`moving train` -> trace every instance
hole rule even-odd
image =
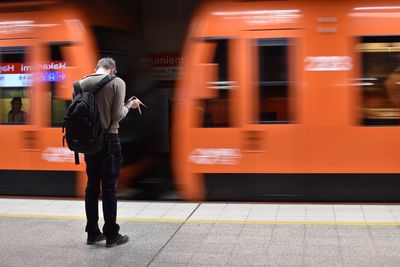
[[[172,142],[172,159],[174,179],[184,200],[236,200],[319,201],[400,201],[400,110],[393,100],[395,96],[388,91],[388,77],[400,72],[400,6],[398,1],[357,0],[333,1],[301,0],[297,1],[211,1],[201,7],[193,17],[184,48],[184,58],[174,98]]]
[[[400,111],[387,87],[397,87],[395,78],[400,61],[400,8],[397,1],[357,0],[321,1],[311,0],[283,1],[208,1],[194,14],[184,46],[183,59],[172,103],[171,162],[173,182],[183,200],[342,201],[400,201]],[[0,166],[0,195],[59,196],[83,197],[86,178],[83,165],[74,165],[73,153],[62,147],[61,126],[65,110],[71,98],[72,82],[92,71],[98,57],[110,55],[117,59],[119,72],[124,80],[132,78],[132,66],[139,56],[131,53],[142,49],[133,32],[117,12],[108,12],[111,16],[96,16],[102,11],[93,9],[88,12],[81,3],[77,6],[68,2],[52,1],[32,1],[0,4]],[[159,144],[146,129],[139,126],[137,117],[129,117],[120,126],[127,127],[121,139],[127,154],[134,157],[133,162],[142,160],[140,164],[127,166],[122,171],[122,185],[125,177],[149,168],[159,169],[137,149]],[[24,123],[9,122],[8,116],[13,98],[20,98],[26,115]],[[149,117],[142,117],[141,121],[154,126]],[[128,87],[128,95],[138,94]],[[157,99],[151,93],[148,99]]]
[[[143,48],[129,19],[103,1],[90,2],[66,1],[26,1],[20,2],[0,3],[0,151],[0,195],[56,196],[71,197],[83,197],[86,180],[85,164],[74,165],[73,153],[62,145],[62,125],[65,111],[71,101],[72,93],[72,83],[84,76],[92,73],[99,57],[111,56],[117,60],[118,75],[122,77],[128,85],[133,83],[135,67],[139,64]],[[131,125],[134,119],[130,118],[120,126],[125,128],[126,135],[121,135],[121,142],[125,142],[127,148],[140,139],[140,133],[135,130],[136,136],[127,136],[133,132]],[[21,101],[24,120],[10,120],[11,101]],[[134,95],[134,89],[127,87],[127,96]],[[129,173],[135,172],[138,168],[129,164]],[[123,175],[127,175],[127,170],[123,169]],[[129,156],[125,156],[126,161],[130,161]],[[132,151],[124,151],[132,155]]]

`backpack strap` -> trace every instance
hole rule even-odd
[[[79,153],[78,152],[74,152],[75,165],[79,165],[80,163],[79,157]]]
[[[95,95],[107,84],[117,77],[113,74],[108,74],[110,75],[107,75],[96,84],[92,92],[93,95]]]
[[[82,92],[81,86],[80,85],[78,80],[77,82],[73,83],[73,87],[74,91],[73,94],[73,98],[75,98],[75,96]]]

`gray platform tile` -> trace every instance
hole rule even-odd
[[[270,242],[271,244],[280,245],[290,244],[297,245],[303,245],[305,240],[304,236],[295,236],[281,235],[277,235],[273,234],[273,235]]]
[[[342,259],[339,257],[318,257],[306,256],[304,259],[304,266],[315,267],[337,267],[342,266]]]
[[[186,264],[170,263],[157,262],[153,262],[148,266],[151,267],[185,267],[192,266],[194,265],[189,265],[185,263]],[[202,267],[204,267],[203,265]]]
[[[271,241],[271,236],[263,236],[247,235],[243,235],[243,234],[239,236],[238,241],[238,245],[245,246],[255,244],[269,244]]]
[[[204,239],[205,236],[207,236],[207,234],[191,233],[183,233],[178,230],[175,234],[174,233],[173,239],[178,240],[185,240],[189,239],[192,240],[196,240],[200,241]]]
[[[341,254],[344,259],[359,258],[376,258],[379,256],[377,252],[374,247],[358,246],[341,246]]]
[[[186,264],[190,263],[194,253],[186,253],[180,252],[182,253],[177,253],[167,252],[161,251],[154,260],[153,262],[171,263]]]
[[[380,258],[380,262],[381,266],[388,267],[396,267],[400,266],[400,256],[393,256],[395,257],[390,257]]]
[[[274,230],[274,234],[283,235],[300,235],[304,234],[306,230],[306,226],[303,224],[290,224],[286,225],[282,224],[284,225],[275,225]]]
[[[181,253],[179,252],[186,253],[196,253],[199,249],[203,242],[199,241],[188,241],[184,242],[180,241],[170,240],[163,249],[163,251],[177,253]]]
[[[294,231],[290,233],[287,232],[282,229],[278,230],[274,230],[272,234],[272,238],[279,237],[284,239],[288,238],[297,239],[304,239],[305,233],[304,231],[296,232]]]
[[[400,227],[398,226],[369,226],[369,229],[371,236],[376,237],[399,237],[400,235]]]
[[[192,256],[194,257],[191,260],[190,264],[194,264],[211,265],[225,265],[229,260],[231,256],[230,255],[212,254],[206,254],[198,253]]]
[[[235,245],[231,244],[214,244],[204,243],[206,244],[202,244],[196,251],[196,253],[205,254],[225,255],[228,255],[232,254],[233,250],[235,247]]]
[[[204,240],[203,242],[205,243],[224,244],[237,244],[238,242],[239,236],[237,235],[207,235]]]
[[[289,253],[285,255],[282,254],[278,255],[269,255],[267,256],[266,265],[269,266],[304,266],[304,255],[296,254],[289,254]]]
[[[244,225],[242,224],[220,224],[216,223],[218,224],[214,224],[212,228],[210,230],[209,234],[214,235],[239,235],[241,232]]]
[[[397,246],[389,245],[387,246],[376,246],[376,250],[378,255],[381,257],[399,257],[400,260],[400,246]],[[400,266],[400,262],[399,260],[399,264]]]
[[[101,242],[97,245],[93,246],[86,245],[86,235],[84,231],[85,221],[81,220],[71,220],[67,221],[61,220],[35,219],[17,219],[1,218],[4,225],[2,239],[8,242],[0,242],[0,257],[2,266],[24,266],[28,265],[37,266],[109,266],[113,265],[120,266],[147,266],[174,232],[170,229],[176,229],[177,225],[170,227],[162,227],[169,235],[165,233],[158,235],[152,235],[151,227],[159,227],[159,224],[150,224],[145,227],[138,227],[138,224],[132,223],[132,230],[135,234],[129,232],[130,224],[123,224],[124,232],[131,236],[131,240],[126,244],[110,249],[105,248],[105,242]],[[140,234],[136,232],[138,228],[147,230]],[[18,228],[14,228],[17,223]]]
[[[265,255],[268,253],[269,249],[269,244],[263,243],[255,243],[251,244],[249,243],[247,244],[240,244],[236,246],[233,250],[233,253],[234,255],[239,254],[261,254]]]
[[[373,247],[374,243],[372,238],[368,236],[363,236],[365,237],[339,237],[339,242],[341,246],[368,246]]]
[[[304,240],[305,244],[310,245],[328,245],[337,246],[339,245],[339,241],[337,236],[311,236],[307,235]]]
[[[338,235],[342,237],[369,237],[370,235],[369,229],[368,226],[339,226],[337,227],[338,233]]]
[[[252,253],[254,254],[232,254],[226,263],[227,266],[265,266],[266,264],[267,258],[267,254],[256,254]]]
[[[186,223],[179,229],[179,233],[201,234],[208,234],[213,227],[214,225],[215,224],[196,223]]]
[[[333,225],[316,225],[310,224],[312,225],[306,225],[305,230],[306,228],[305,235],[310,236],[337,236],[338,234],[337,226]]]
[[[277,245],[271,244],[268,249],[268,255],[273,256],[282,256],[290,254],[291,255],[303,255],[305,254],[305,250],[304,246],[300,245],[294,245],[289,243],[285,245]]]
[[[360,267],[364,267],[362,266],[369,267],[383,266],[387,267],[385,265],[381,265],[381,259],[375,258],[356,258],[352,259],[343,259],[342,263],[344,267],[356,267],[354,266]]]
[[[385,246],[399,246],[400,248],[400,237],[373,237],[373,243],[374,243],[376,247]]]
[[[336,245],[306,245],[305,248],[305,255],[309,257],[334,257],[336,258],[340,256],[340,247]]]
[[[248,235],[267,236],[271,236],[274,229],[275,225],[267,225],[249,224],[245,224],[242,229],[241,234],[242,235]]]
[[[164,245],[167,240],[135,240],[131,239],[130,242],[134,243],[135,248],[136,247],[139,247],[144,250],[150,251],[154,251],[160,248]]]

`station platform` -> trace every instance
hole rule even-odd
[[[153,202],[131,201],[118,201],[118,222],[121,227],[121,233],[130,235],[130,241],[123,245],[107,249],[104,241],[94,245],[86,245],[84,201],[77,200],[21,199],[0,198],[0,266],[252,266],[400,266],[400,205],[344,204],[227,203]]]

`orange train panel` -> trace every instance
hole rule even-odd
[[[194,17],[185,43],[184,60],[176,90],[172,152],[176,183],[182,188],[185,197],[192,200],[205,198],[203,174],[208,173],[400,173],[400,165],[398,161],[400,129],[396,115],[400,111],[388,99],[384,99],[380,107],[371,110],[363,104],[370,94],[384,90],[380,82],[384,77],[372,77],[370,67],[364,67],[372,58],[379,60],[380,43],[388,42],[399,52],[396,41],[388,41],[381,36],[386,35],[395,40],[400,33],[397,26],[400,22],[398,2],[394,1],[270,1],[209,3],[200,8]],[[218,127],[213,118],[221,115],[216,108],[207,110],[204,100],[220,98],[227,102],[229,127]],[[287,68],[268,64],[268,53],[279,53],[286,55]],[[272,96],[270,87],[283,92],[281,97]],[[219,72],[205,65],[211,63],[220,67]],[[377,117],[363,115],[365,111],[378,113]],[[284,73],[285,78],[273,76]],[[392,67],[385,67],[386,75]],[[211,78],[220,75],[218,81]],[[274,72],[274,68],[283,70]]]
[[[112,21],[110,16],[96,16],[96,22],[88,15],[87,11],[91,14],[98,14],[97,8],[107,8],[93,6],[88,10],[83,7],[58,1],[42,1],[34,3],[30,2],[2,5],[0,32],[0,66],[5,67],[0,73],[0,141],[1,145],[0,162],[0,170],[20,172],[32,171],[33,172],[45,171],[75,172],[76,196],[83,196],[86,176],[83,158],[80,165],[75,165],[73,152],[69,151],[67,147],[63,147],[61,130],[63,114],[68,103],[72,96],[72,82],[85,75],[92,73],[99,54],[91,27],[95,25],[105,25],[110,28],[127,29],[125,24],[117,20]],[[10,123],[6,117],[11,107],[10,102],[13,97],[21,97],[27,120],[23,123]],[[12,68],[13,73],[7,72],[7,68]],[[57,118],[52,123],[52,117]],[[25,66],[24,72],[21,66]],[[8,57],[7,53],[12,55]]]

